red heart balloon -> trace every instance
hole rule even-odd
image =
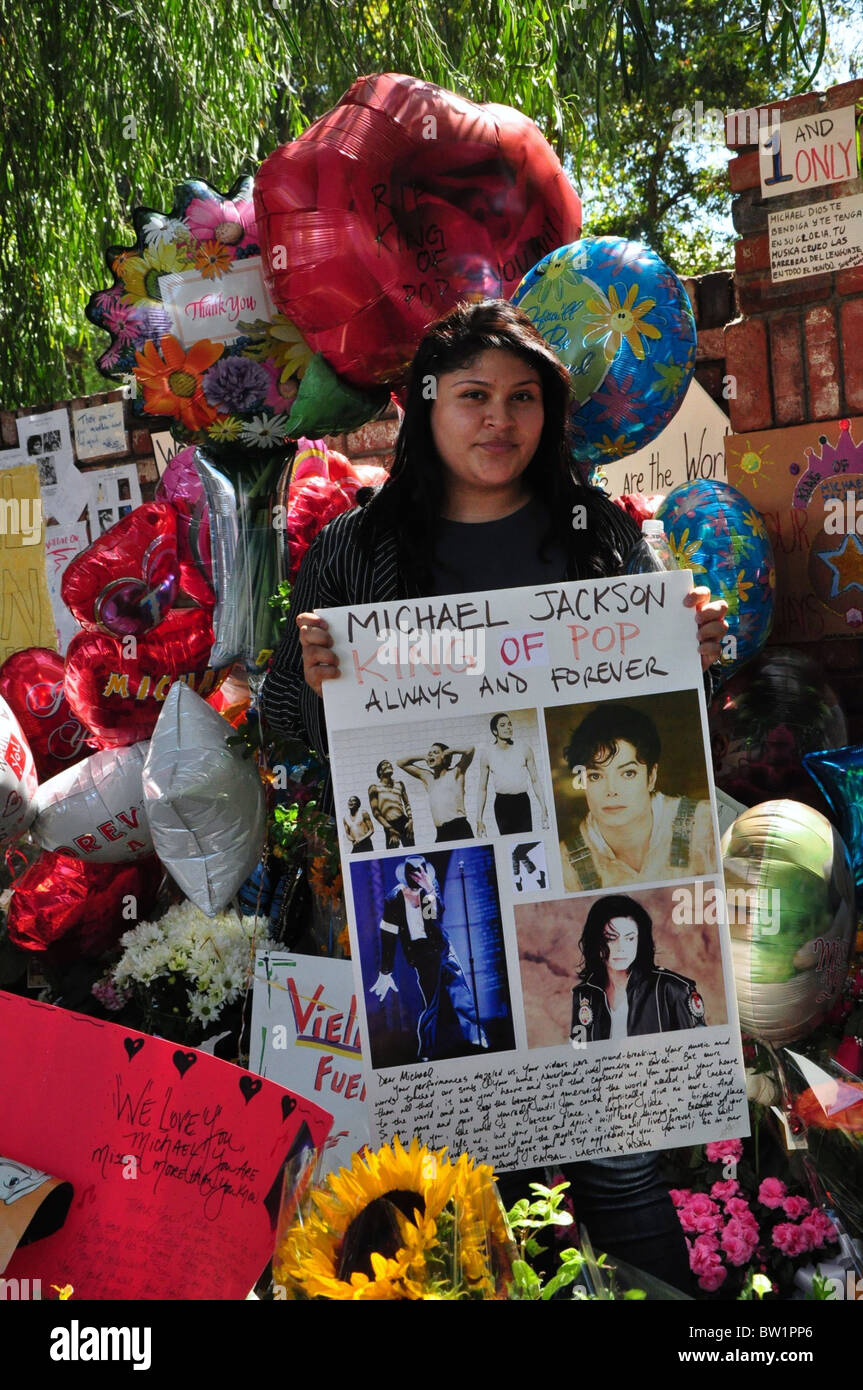
[[[73,558],[64,571],[61,583],[61,597],[83,628],[112,632],[119,636],[142,635],[161,623],[176,599],[179,589],[179,562],[177,554],[177,515],[168,502],[150,502],[138,507],[106,531],[85,551]]]
[[[365,387],[393,381],[412,357],[427,324],[464,298],[511,297],[523,276],[546,253],[579,238],[582,206],[553,151],[529,117],[499,104],[477,105],[439,87],[408,76],[385,74],[359,78],[336,106],[291,143],[269,154],[255,178],[256,220],[273,300],[312,345],[345,379]]]
[[[65,690],[70,707],[93,731],[101,747],[125,746],[150,737],[165,698],[174,681],[181,678],[192,688],[205,695],[222,681],[228,668],[215,672],[207,669],[214,638],[211,618],[201,608],[173,609],[156,630],[146,637],[122,639],[98,632],[80,632],[70,642],[66,657]]]
[[[45,953],[47,961],[56,965],[71,963],[82,955],[98,956],[110,949],[135,922],[123,916],[125,898],[135,898],[135,919],[144,921],[154,902],[161,876],[159,861],[154,855],[136,863],[118,864],[91,863],[59,852],[44,851],[14,884],[7,922],[9,939],[23,950]]]
[[[40,782],[47,780],[86,757],[91,751],[86,744],[89,732],[72,713],[64,693],[64,660],[56,651],[32,647],[15,652],[0,667],[0,693],[15,714],[28,740]]]

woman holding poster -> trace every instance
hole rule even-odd
[[[316,608],[599,578],[617,574],[640,535],[634,522],[602,493],[574,480],[569,440],[570,380],[566,370],[523,313],[505,300],[460,304],[427,329],[410,369],[405,410],[390,478],[365,506],[341,515],[324,528],[305,556],[291,600],[296,617],[276,655],[261,696],[264,718],[278,731],[298,736],[322,753],[328,748],[320,694],[323,682],[340,674],[326,623],[316,615]],[[678,1221],[650,1154],[574,1166],[573,1185],[576,1204],[589,1210],[593,1242],[674,1283],[689,1284],[688,1261]],[[703,669],[719,659],[726,604],[711,601],[707,588],[695,588],[684,600],[694,610]]]

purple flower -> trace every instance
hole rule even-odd
[[[270,380],[267,373],[261,365],[251,359],[240,356],[222,357],[203,377],[203,389],[205,397],[211,405],[227,413],[251,412],[260,408],[269,390]]]

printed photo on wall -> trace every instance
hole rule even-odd
[[[718,865],[697,691],[686,690],[616,701],[547,708],[545,716],[565,890],[576,892],[714,873]]]
[[[549,828],[549,793],[536,710],[498,710],[487,715],[390,726],[372,744],[353,735],[334,735],[334,750],[350,792],[341,811],[342,825],[352,854],[412,847],[419,840],[439,843],[513,835],[528,836]]]
[[[545,892],[549,887],[545,843],[541,840],[518,841],[510,850],[509,846],[504,847],[503,853],[511,857],[512,888],[516,894],[531,894]]]
[[[492,847],[480,846],[453,850],[432,850],[351,864],[351,879],[372,1064],[376,1069],[455,1057],[482,1057],[515,1047],[501,921],[500,903]]]
[[[517,905],[515,916],[528,1045],[531,1049],[569,1043],[577,1049],[588,1044],[727,1024],[728,1019],[719,936],[714,914],[696,911],[706,896],[701,883],[688,882],[666,887],[600,894],[559,901]]]

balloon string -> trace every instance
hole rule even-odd
[[[29,864],[26,854],[19,848],[15,846],[10,846],[5,851],[5,864],[10,877],[14,881],[19,875],[15,866],[16,856],[24,861],[21,873],[25,872]]]

